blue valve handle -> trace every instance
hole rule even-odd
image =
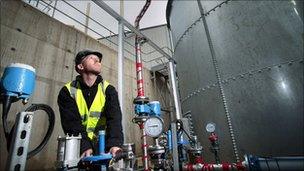
[[[113,156],[109,153],[105,153],[105,132],[106,131],[103,130],[99,131],[99,155],[95,156],[91,156],[82,158],[80,161],[80,163],[86,164],[84,163],[91,164],[106,165],[109,161],[110,160],[111,160]]]
[[[101,155],[105,153],[105,130],[100,130],[99,133],[99,154]]]
[[[112,159],[112,155],[108,153],[107,155],[106,153],[101,155],[95,156],[91,156],[82,158],[81,161],[84,162],[97,162],[101,161],[102,163],[102,161],[107,162]]]

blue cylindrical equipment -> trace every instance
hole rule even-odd
[[[1,79],[1,88],[4,92],[5,95],[9,96],[13,96],[22,99],[28,99],[31,94],[33,93],[35,85],[35,79],[36,73],[35,75],[35,70],[32,66],[24,64],[18,63],[12,63],[5,68],[4,73]]]

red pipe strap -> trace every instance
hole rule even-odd
[[[142,67],[142,63],[136,63],[136,68],[141,67]]]
[[[229,171],[230,165],[229,163],[222,163],[222,165],[223,171]]]

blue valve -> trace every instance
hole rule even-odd
[[[159,101],[153,101],[146,104],[135,104],[135,112],[137,115],[141,115],[156,116],[160,117],[161,111],[161,109]]]
[[[152,101],[147,105],[149,105],[151,112],[151,114],[152,116],[156,116],[160,117],[161,111],[161,109],[159,101]]]
[[[80,161],[80,163],[85,163],[99,165],[103,168],[105,168],[105,167],[112,158],[113,156],[109,153],[105,153],[105,132],[106,131],[102,130],[100,131],[99,132],[99,155],[95,156],[91,156],[82,158]],[[102,168],[101,170],[103,170]]]

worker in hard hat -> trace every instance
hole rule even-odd
[[[101,130],[106,130],[105,147],[106,152],[110,152],[114,155],[121,150],[121,146],[123,143],[123,137],[121,121],[122,117],[121,111],[118,98],[118,94],[115,88],[102,78],[101,74],[101,63],[103,55],[99,51],[86,50],[78,52],[75,58],[75,69],[79,74],[76,79],[68,83],[60,90],[57,102],[58,102],[61,119],[61,123],[65,134],[69,134],[76,135],[81,134],[82,138],[80,150],[81,152],[81,157],[89,156],[94,154],[98,154],[97,146],[98,132]]]

